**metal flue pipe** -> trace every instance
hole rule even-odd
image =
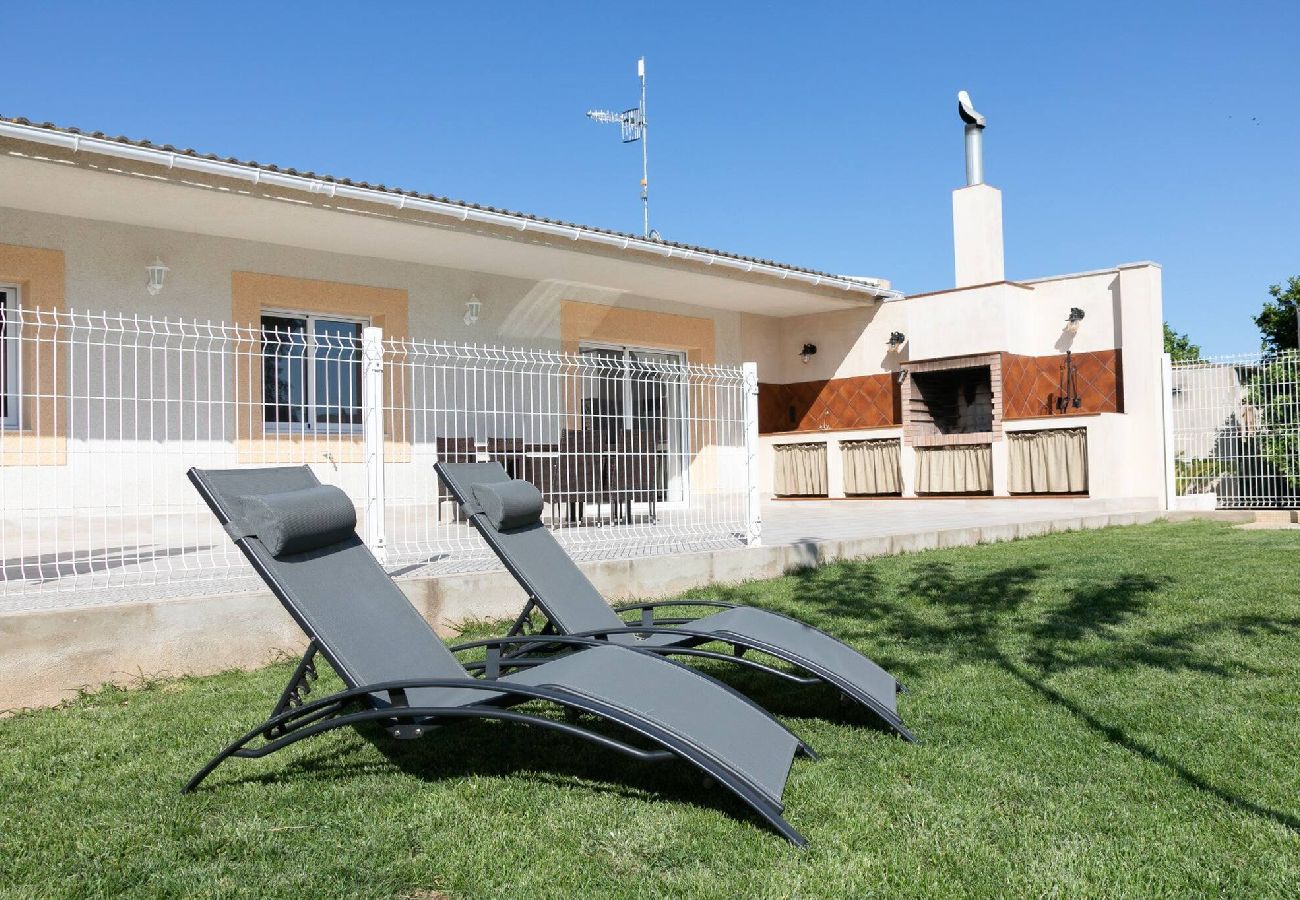
[[[965,124],[965,155],[967,186],[984,183],[983,162],[982,133],[986,123],[985,117],[975,111],[968,93],[964,90],[958,92],[958,114]]]

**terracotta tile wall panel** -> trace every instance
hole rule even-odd
[[[762,433],[840,429],[886,427],[899,424],[901,403],[898,382],[892,374],[885,374],[784,384],[759,384],[759,428]]]
[[[1065,355],[1034,357],[1003,353],[1002,367],[1004,419],[1019,419],[1081,415],[1108,412],[1122,412],[1122,357],[1119,349],[1072,354],[1081,406],[1057,412],[1056,401],[1061,389]]]

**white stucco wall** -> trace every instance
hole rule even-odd
[[[876,304],[870,308],[779,318],[745,315],[742,321],[742,353],[760,361],[760,379],[766,382],[787,383],[876,374],[897,370],[900,362],[1000,351],[1036,356],[1103,350],[1121,346],[1120,269],[1018,283],[1005,283],[920,295]],[[1072,307],[1083,308],[1086,317],[1076,334],[1066,331],[1066,320]],[[899,352],[889,353],[886,342],[893,331],[902,332],[908,339]],[[816,344],[819,352],[805,364],[799,359],[799,351],[806,342]],[[1130,296],[1132,316],[1147,302]]]
[[[1124,413],[1079,417],[1053,417],[1004,423],[1007,431],[1080,426],[1088,429],[1091,467],[1090,494],[1100,498],[1164,498],[1163,417],[1160,357],[1163,345],[1160,266],[1150,263],[1137,263],[1104,270],[920,295],[878,304],[873,308],[776,319],[746,316],[742,324],[742,351],[759,353],[761,381],[786,383],[896,372],[900,362],[1001,351],[1035,357],[1120,348],[1123,370]],[[831,496],[843,496],[834,461],[836,440],[897,435],[898,428],[764,437],[763,492],[771,491],[771,443],[796,440],[827,441]],[[889,353],[886,344],[891,331],[902,331],[908,338],[900,353]],[[1065,327],[1071,307],[1081,308],[1086,316],[1075,333]],[[1006,471],[1006,444],[994,442],[995,470]],[[818,345],[818,353],[805,365],[797,355],[804,342]],[[903,452],[905,476],[911,455]]]
[[[953,215],[955,286],[962,287],[1004,280],[1003,216],[1001,191],[987,184],[974,184],[955,190],[952,195]]]
[[[408,293],[411,338],[558,350],[561,346],[560,301],[570,300],[703,318],[713,322],[715,363],[733,365],[742,363],[740,313],[556,281],[532,281],[483,273],[66,217],[0,207],[0,242],[63,251],[65,274],[64,309],[223,322],[232,318],[232,272],[243,271],[399,289]],[[66,423],[66,456],[62,465],[0,465],[5,517],[43,510],[49,530],[59,528],[59,514],[82,502],[70,494],[75,485],[95,484],[95,503],[106,509],[145,507],[161,509],[192,498],[181,476],[187,465],[220,466],[235,464],[236,415],[227,410],[189,409],[177,397],[204,397],[203,379],[225,378],[226,384],[206,395],[234,397],[233,372],[190,352],[180,365],[172,353],[166,378],[161,350],[156,368],[138,351],[124,358],[92,350],[73,361],[65,351],[57,366],[75,380],[71,390],[79,395],[105,393],[86,384],[113,384],[118,364],[150,370],[149,385],[139,380],[129,390],[161,402],[129,403],[58,399],[60,421]],[[344,460],[326,468],[330,478],[355,496],[363,495],[361,464]],[[159,255],[170,268],[163,293],[151,297],[145,289],[145,267]],[[390,500],[400,503],[431,491],[396,480],[389,486]],[[464,324],[464,303],[473,293],[483,302],[478,324]],[[164,456],[180,435],[184,439],[185,460]],[[141,521],[139,540],[146,540],[153,517]],[[95,367],[92,383],[74,374]],[[338,448],[323,447],[317,455],[341,456]],[[137,536],[125,533],[112,539],[132,543]],[[170,477],[158,479],[158,466],[166,466]],[[28,517],[22,528],[30,534],[35,521]],[[108,375],[98,372],[106,359]],[[256,414],[244,408],[238,416]]]
[[[900,353],[890,353],[885,345],[892,330],[908,333],[908,301],[887,301],[862,310],[847,310],[781,318],[745,315],[742,326],[742,352],[759,361],[761,382],[790,383],[877,374],[896,370],[899,362],[908,359],[909,345],[905,344]],[[805,364],[798,354],[805,343],[814,343],[819,350]]]
[[[400,289],[408,291],[411,337],[556,349],[560,342],[560,300],[576,300],[708,318],[715,322],[717,362],[727,364],[740,363],[740,314],[557,281],[531,281],[471,271],[414,264],[30,212],[0,207],[0,242],[61,250],[65,255],[67,308],[224,321],[231,317],[231,272],[244,271]],[[145,291],[145,267],[159,255],[170,268],[164,292],[154,298]],[[479,322],[471,328],[463,323],[464,305],[473,292],[483,303]]]
[[[717,363],[758,362],[760,381],[784,383],[895,372],[902,361],[1001,350],[1033,356],[1119,347],[1123,352],[1125,414],[1099,417],[1088,423],[1094,464],[1093,493],[1098,496],[1154,496],[1163,492],[1163,432],[1159,375],[1162,322],[1159,266],[1143,263],[1095,272],[917,296],[856,309],[780,318],[732,312],[557,281],[534,281],[488,274],[0,208],[0,235],[5,243],[59,249],[66,255],[66,305],[78,309],[224,320],[230,317],[232,271],[247,271],[402,289],[409,293],[410,331],[413,337],[555,349],[560,345],[560,301],[565,299],[702,317],[714,322]],[[160,255],[171,268],[164,293],[152,298],[144,289],[144,267]],[[463,324],[464,303],[472,293],[484,303],[479,324]],[[1087,314],[1076,335],[1065,331],[1065,318],[1074,305]],[[892,330],[907,334],[901,353],[890,353],[885,344]],[[804,365],[798,354],[804,343],[816,343],[819,352]],[[831,441],[881,435],[874,430],[835,434]],[[770,456],[764,439],[764,492],[770,491]],[[1069,426],[1073,419],[1022,427]]]

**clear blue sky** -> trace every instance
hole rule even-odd
[[[513,4],[103,4],[5,3],[0,15],[5,60],[0,112],[405,187],[621,230],[640,230],[638,151],[582,115],[588,107],[621,108],[635,103],[635,57],[647,56],[650,96],[652,217],[664,237],[844,273],[882,275],[910,293],[952,285],[950,191],[963,181],[962,142],[953,95],[966,87],[990,122],[986,137],[986,179],[1004,191],[1008,276],[1030,278],[1149,258],[1163,264],[1166,317],[1213,353],[1255,349],[1259,340],[1251,321],[1270,284],[1300,272],[1300,62],[1300,4],[1292,3],[777,3]]]

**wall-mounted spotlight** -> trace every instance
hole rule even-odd
[[[1071,333],[1076,333],[1079,329],[1080,324],[1085,317],[1085,312],[1080,308],[1076,307],[1072,307],[1069,312],[1066,322],[1066,328]]]
[[[478,321],[482,305],[476,294],[472,293],[465,305],[465,313],[463,318],[465,325],[472,326]]]
[[[808,363],[811,357],[817,353],[817,345],[810,343],[805,343],[802,347],[799,355],[801,360],[804,364]]]
[[[906,338],[905,334],[899,331],[892,331],[888,339],[887,345],[890,352],[897,352],[905,342]]]
[[[148,293],[152,296],[157,296],[163,289],[167,273],[169,272],[169,268],[163,263],[161,259],[156,257],[154,263],[146,267],[147,277],[147,281],[146,285]]]

